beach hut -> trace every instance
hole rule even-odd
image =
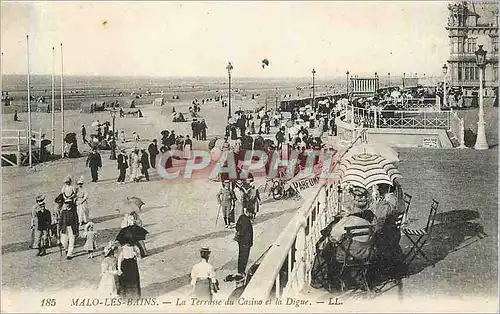
[[[164,98],[162,97],[160,98],[156,98],[153,103],[153,106],[163,106],[165,102],[164,103]]]

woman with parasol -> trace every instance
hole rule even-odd
[[[140,227],[134,224],[122,229],[117,237],[117,240],[122,246],[121,250],[118,256],[118,283],[119,281],[118,295],[123,298],[138,298],[141,296],[140,277],[137,261],[141,259],[141,255],[137,244],[138,238],[144,238],[147,231]]]
[[[136,243],[141,253],[141,257],[145,257],[147,255],[147,251],[145,243],[145,237],[148,232],[142,228],[143,223],[138,213],[144,204],[144,203],[140,198],[136,197],[129,197],[120,204],[118,211],[125,211],[126,213],[122,222],[120,232],[116,239],[119,241],[119,237],[128,232],[133,232]]]

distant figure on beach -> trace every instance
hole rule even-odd
[[[83,143],[87,143],[86,137],[87,131],[86,133],[86,129],[84,125],[82,125],[81,133],[82,135]]]
[[[14,122],[15,122],[19,121],[18,117],[18,113],[17,110],[15,110],[14,115]]]
[[[140,139],[138,134],[134,131],[133,133],[133,137],[134,141],[139,141]]]

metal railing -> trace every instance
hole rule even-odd
[[[354,123],[357,125],[361,125],[365,128],[403,128],[438,129],[450,129],[451,112],[447,111],[428,111],[388,110],[368,109],[356,107],[352,108],[354,115]]]

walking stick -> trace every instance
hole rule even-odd
[[[217,226],[218,219],[220,214],[221,209],[221,205],[219,203],[217,216],[215,224]]]

